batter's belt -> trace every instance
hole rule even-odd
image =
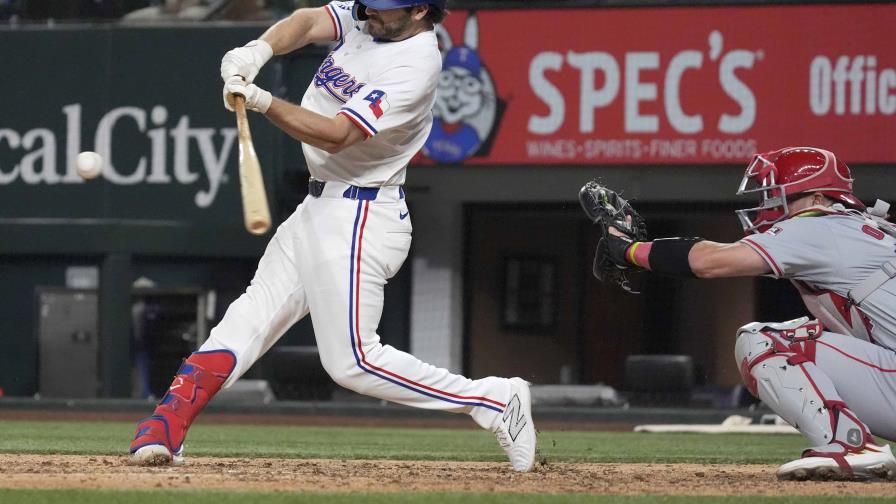
[[[403,186],[361,187],[337,181],[323,181],[311,178],[309,180],[309,195],[316,198],[325,197],[339,197],[354,200],[398,200],[406,198]]]

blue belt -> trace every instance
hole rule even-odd
[[[354,200],[375,200],[379,194],[380,188],[376,187],[361,187],[349,185],[342,195],[343,198]],[[309,181],[309,194],[318,199],[323,193],[327,182],[311,178]],[[399,186],[399,196],[403,199],[405,195],[403,188]]]

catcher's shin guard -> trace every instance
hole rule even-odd
[[[847,455],[863,452],[872,440],[869,430],[842,401],[829,377],[814,364],[814,341],[822,334],[822,325],[805,317],[793,321],[775,324],[753,323],[739,328],[735,352],[743,379],[751,393],[763,400],[772,410],[800,431],[814,446],[804,452],[803,457],[825,457],[833,460],[845,476],[850,472]]]
[[[145,465],[154,465],[181,462],[183,441],[192,422],[210,400],[220,389],[235,367],[236,359],[230,350],[214,350],[205,352],[196,352],[184,361],[177,373],[168,391],[151,416],[139,421],[130,449],[133,462]]]

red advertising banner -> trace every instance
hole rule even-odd
[[[713,164],[744,163],[754,152],[796,145],[811,145],[830,149],[849,163],[896,163],[896,5],[874,5],[735,7],[454,11],[438,31],[444,58],[432,133],[423,150],[424,156],[437,163],[496,164]]]

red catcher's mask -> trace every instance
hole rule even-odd
[[[821,149],[808,147],[789,147],[778,150],[754,155],[745,173],[738,190],[737,195],[759,193],[759,203],[757,207],[739,210],[736,213],[747,235],[764,232],[775,223],[789,216],[788,200],[798,195],[819,192],[850,207],[864,211],[865,205],[853,195],[852,177],[848,166],[837,158],[832,152]]]

